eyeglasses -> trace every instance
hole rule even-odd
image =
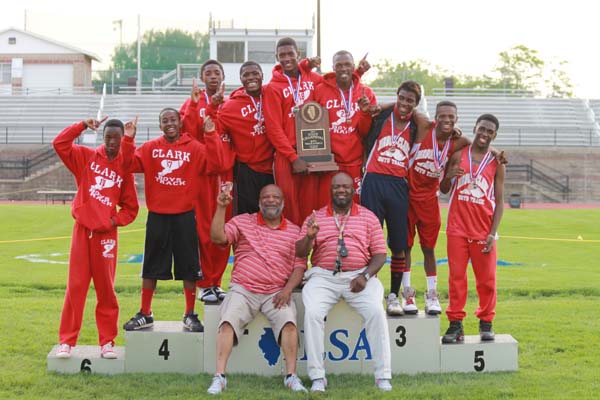
[[[333,275],[335,275],[339,272],[341,272],[342,264],[342,260],[340,259],[347,257],[348,255],[348,250],[346,246],[343,238],[338,238],[337,247],[337,253],[335,263],[335,268],[333,272]]]

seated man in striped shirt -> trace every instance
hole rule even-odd
[[[386,261],[386,246],[381,226],[376,216],[366,208],[352,202],[355,190],[353,180],[347,173],[341,172],[333,177],[331,183],[331,203],[317,211],[307,218],[302,227],[301,239],[296,242],[296,257],[307,257],[312,248],[311,269],[304,275],[307,281],[302,292],[305,311],[304,332],[308,374],[312,382],[311,392],[324,392],[327,385],[325,374],[323,355],[324,351],[324,320],[331,308],[342,298],[361,315],[365,322],[366,335],[372,350],[375,370],[375,382],[378,389],[385,391],[391,391],[391,363],[390,342],[386,317],[382,304],[384,291],[382,283],[375,276]]]
[[[262,188],[259,198],[259,212],[252,214],[240,214],[225,224],[225,212],[232,199],[228,190],[221,191],[217,200],[217,206],[210,230],[211,240],[218,245],[234,245],[234,265],[231,278],[230,289],[221,306],[221,316],[218,329],[216,371],[211,385],[208,390],[208,394],[219,394],[226,388],[227,381],[224,375],[228,359],[234,346],[243,333],[244,327],[254,319],[258,312],[262,312],[270,322],[274,335],[282,349],[286,362],[287,374],[283,383],[293,391],[307,392],[296,373],[296,364],[298,345],[298,334],[296,324],[296,309],[291,297],[293,289],[301,283],[306,267],[306,257],[296,257],[294,245],[300,232],[300,228],[282,216],[282,211],[284,206],[283,193],[278,186],[271,184]]]

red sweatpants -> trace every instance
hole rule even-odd
[[[287,159],[276,154],[274,161],[274,176],[275,182],[282,190],[285,202],[284,207],[284,216],[296,225],[301,226],[307,216],[311,214],[313,210],[319,210],[319,182],[321,175],[320,173],[302,174],[292,174],[292,165]]]
[[[98,331],[99,346],[111,342],[114,346],[114,339],[118,333],[118,325],[119,308],[114,286],[117,258],[117,229],[104,233],[94,233],[90,239],[90,231],[76,222],[73,229],[69,265],[69,273],[59,330],[59,343],[72,346],[76,345],[82,322],[86,299],[91,280],[93,279],[96,295],[96,323]]]
[[[221,286],[221,280],[227,265],[230,253],[230,246],[225,247],[216,245],[210,240],[210,228],[217,205],[217,199],[220,188],[220,183],[233,180],[233,170],[220,175],[201,176],[199,180],[198,197],[195,209],[197,230],[199,239],[200,259],[203,279],[196,282],[198,288],[203,288],[217,286]],[[232,218],[232,206],[230,205],[226,212],[226,221]]]
[[[338,163],[339,171],[329,172],[321,174],[319,182],[319,204],[317,209],[321,208],[329,203],[331,199],[331,181],[334,175],[340,172],[344,172],[351,176],[354,184],[355,193],[353,200],[356,204],[360,204],[360,187],[362,180],[362,165],[351,165]]]
[[[467,316],[464,310],[467,299],[468,290],[467,277],[467,266],[470,257],[476,281],[476,287],[479,299],[479,306],[474,314],[481,320],[491,322],[495,317],[496,293],[496,245],[489,254],[481,251],[485,246],[485,241],[472,240],[462,237],[447,235],[447,251],[449,267],[449,305],[446,310],[449,321],[462,320]]]

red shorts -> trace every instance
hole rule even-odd
[[[436,245],[441,225],[441,218],[438,197],[432,197],[426,200],[417,200],[410,198],[410,192],[409,194],[408,230],[408,246],[413,248],[415,235],[418,230],[420,244],[423,248],[434,249]]]

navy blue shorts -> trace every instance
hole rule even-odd
[[[172,280],[173,276],[171,271],[174,264],[174,280],[183,280],[194,281],[202,278],[200,267],[198,241],[195,213],[191,211],[180,214],[161,214],[149,212],[146,225],[146,233],[145,248],[142,272],[142,278],[162,280]]]
[[[394,254],[408,249],[407,237],[408,235],[408,223],[409,189],[406,178],[373,173],[369,173],[364,176],[361,187],[361,204],[373,212],[379,220],[382,226],[385,220],[387,228],[388,240],[388,246]]]

